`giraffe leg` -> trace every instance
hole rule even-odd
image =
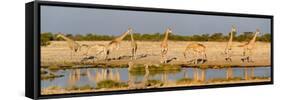
[[[253,51],[251,50],[249,50],[249,62],[254,62],[253,58],[252,60],[253,56],[252,58],[253,54]]]
[[[199,52],[198,55],[199,56],[198,59],[200,62],[201,63],[203,63],[204,55],[203,57],[203,52]],[[199,57],[200,57],[200,58],[199,59]],[[199,63],[199,62],[198,61],[198,63]]]
[[[134,51],[134,59],[137,59],[137,48],[135,48]]]
[[[201,53],[199,51],[197,54],[197,64],[201,63],[200,62],[201,57]]]
[[[202,64],[206,62],[204,61],[208,58],[206,58],[206,53],[204,52],[202,52],[202,62],[201,60]]]
[[[192,63],[195,64],[196,64],[196,55],[194,51],[193,50],[192,57]]]
[[[166,53],[167,49],[166,48],[162,48],[161,51],[161,63],[166,63]]]
[[[134,48],[132,48],[131,55],[131,60],[135,59],[134,58]]]
[[[162,55],[162,62],[165,63],[165,48],[163,48]]]
[[[226,53],[226,59],[225,57],[226,61],[230,61],[231,62],[232,61],[230,55],[230,50],[227,50]]]
[[[198,58],[198,53],[195,53],[195,60],[194,64],[197,64]]]
[[[228,50],[225,51],[226,56],[225,60],[228,61]]]
[[[70,54],[70,58],[72,61],[73,57],[73,51],[71,51]]]
[[[160,54],[161,58],[160,62],[163,63],[163,48],[161,48],[161,56]]]
[[[186,51],[184,51],[183,53],[185,60],[186,58]]]
[[[242,58],[241,59],[243,63],[246,59],[247,61],[246,56],[246,50],[244,48]]]
[[[167,53],[166,55],[167,51],[165,47],[164,52],[164,63],[167,63]]]
[[[249,63],[250,61],[249,50],[247,48],[245,56],[245,60]]]
[[[120,47],[120,44],[117,44],[116,49],[116,51],[118,51]],[[117,53],[115,58],[119,59],[120,58],[120,54],[119,56]]]
[[[110,50],[108,48],[106,51],[105,60],[108,60],[108,57],[110,53]]]
[[[208,62],[206,52],[204,52],[204,64],[207,60]]]

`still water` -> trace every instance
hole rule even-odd
[[[106,68],[108,69],[102,68],[84,68],[82,69],[71,69],[52,71],[45,69],[44,70],[50,73],[52,73],[56,75],[63,75],[63,77],[56,78],[45,80],[41,80],[41,88],[43,88],[51,86],[55,86],[66,87],[74,85],[76,86],[80,86],[89,85],[96,88],[96,84],[100,81],[106,79],[116,80],[122,82],[128,82],[128,80],[133,78],[134,83],[135,82],[141,82],[145,76],[149,76],[148,77],[148,79],[155,80],[159,80],[163,81],[163,80],[171,82],[175,82],[180,79],[185,78],[193,79],[197,77],[201,77],[203,75],[201,74],[200,75],[195,77],[195,75],[199,75],[196,73],[202,73],[204,71],[203,70],[195,68],[183,68],[179,71],[169,72],[159,72],[155,73],[151,72],[147,75],[145,73],[130,73],[127,68]],[[248,77],[248,76],[253,77],[270,77],[271,74],[270,67],[257,67],[253,68],[231,68],[231,77],[240,77],[238,78],[244,79]],[[207,81],[213,79],[223,79],[228,77],[229,73],[228,74],[229,69],[227,68],[223,68],[219,69],[205,69],[204,72],[204,81]]]

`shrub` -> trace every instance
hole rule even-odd
[[[45,33],[42,33],[40,36],[40,44],[41,46],[45,46],[50,45],[50,41],[53,40],[53,34],[49,32]]]
[[[202,33],[204,34],[186,35],[179,35],[171,34],[169,37],[170,40],[179,41],[219,41],[219,42],[223,41],[227,41],[229,38],[229,32],[228,34],[218,33],[211,33],[213,34],[206,33]],[[86,34],[78,34],[74,35],[70,34],[65,34],[65,36],[72,39],[76,41],[90,41],[94,40],[97,41],[106,41],[114,39],[117,36],[100,34],[92,33],[88,33]],[[163,33],[133,33],[134,35],[135,40],[144,41],[161,41],[164,37]],[[63,39],[59,38],[55,38],[55,36],[58,34],[53,34],[49,32],[45,33],[41,33],[41,46],[45,46],[49,45],[52,40],[60,41]],[[240,42],[244,41],[248,41],[253,38],[254,32],[243,32],[243,33],[239,35],[236,33],[234,33],[233,38],[234,38],[233,41],[238,41]],[[261,36],[259,36],[257,37],[257,41],[267,42],[271,42],[271,35],[270,33],[266,33]],[[128,35],[123,39],[126,40],[130,40],[130,36]]]
[[[120,82],[118,82],[111,80],[103,80],[105,81],[101,81],[97,83],[97,88],[116,88],[127,87],[128,85],[124,83]]]
[[[192,79],[188,78],[183,78],[176,81],[177,84],[182,84],[191,83],[192,81]]]
[[[156,85],[160,86],[163,86],[164,84],[162,81],[158,80],[149,80],[144,84],[147,86],[158,86]]]

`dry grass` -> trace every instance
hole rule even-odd
[[[120,65],[121,64],[127,64],[130,60],[136,64],[160,64],[160,42],[138,41],[138,48],[137,54],[139,58],[136,60],[131,60],[129,56],[131,55],[131,49],[130,41],[123,41],[120,46],[120,49],[112,52],[109,57],[110,58],[118,57],[121,56],[125,59],[117,60],[112,60],[107,62],[102,60],[103,56],[96,56],[94,48],[89,51],[89,55],[97,57],[99,59],[94,59],[81,63],[81,61],[85,56],[82,55],[86,49],[82,47],[82,51],[77,53],[71,58],[70,53],[70,49],[65,41],[52,41],[50,45],[45,47],[41,47],[41,66],[48,66],[57,65],[61,66],[81,64],[85,63],[86,64],[94,64],[103,63]],[[271,53],[270,48],[270,43],[258,42],[257,41],[253,56],[254,63],[250,63],[242,62],[241,59],[243,49],[239,47],[233,47],[232,58],[232,62],[225,61],[225,55],[222,54],[226,46],[226,42],[199,42],[206,46],[207,54],[208,61],[202,65],[227,65],[231,66],[235,65],[242,66],[266,66],[270,65],[270,57]],[[169,41],[168,59],[177,58],[172,60],[169,64],[187,64],[187,60],[191,59],[185,59],[183,55],[183,51],[185,50],[185,46],[192,42],[180,41]],[[110,41],[80,41],[77,43],[82,44],[93,45],[98,44],[102,44],[106,45]],[[234,42],[234,46],[244,44],[239,42]]]

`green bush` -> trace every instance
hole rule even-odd
[[[192,79],[188,78],[184,78],[177,80],[176,83],[179,84],[191,83],[192,81]]]
[[[147,86],[158,86],[156,85],[160,86],[163,86],[164,84],[162,81],[158,80],[149,80],[144,84]]]
[[[189,35],[189,36],[184,35],[170,34],[169,37],[170,40],[179,41],[218,41],[220,42],[224,41],[228,41],[229,38],[229,34],[225,35],[222,33],[214,33],[212,34],[206,33],[202,34]],[[70,34],[65,34],[65,36],[74,40],[79,41],[108,41],[114,39],[117,35],[116,36],[112,35],[104,35],[93,33],[88,33],[86,34],[78,34],[74,35]],[[163,33],[133,33],[134,35],[134,39],[140,41],[159,41],[163,40],[164,37]],[[50,44],[50,41],[57,40],[55,41],[60,41],[64,40],[60,38],[55,38],[57,34],[53,34],[49,32],[45,33],[41,33],[41,46],[46,46]],[[254,32],[243,32],[243,33],[238,35],[237,33],[234,33],[233,37],[233,41],[237,41],[241,42],[244,41],[248,41],[253,38]],[[266,33],[262,35],[257,37],[257,41],[267,42],[271,42],[271,35],[270,33]],[[130,40],[130,35],[128,35],[123,39],[126,40]]]
[[[81,86],[80,89],[81,90],[89,90],[93,89],[93,87],[89,85],[83,85],[85,86]]]
[[[166,65],[162,64],[158,66],[153,65],[148,67],[149,71],[149,75],[152,76],[159,74],[163,74],[164,73],[168,74],[177,73],[181,71],[181,67],[180,66],[172,65]],[[146,71],[145,73],[145,69],[144,65],[136,65],[130,70],[130,74],[134,75],[135,76],[140,76],[145,75]]]
[[[101,81],[97,83],[97,88],[116,88],[127,87],[128,85],[124,83],[120,82],[118,82],[111,80],[103,80],[105,81]]]
[[[40,45],[42,46],[46,46],[50,44],[50,41],[54,40],[53,35],[52,33],[48,32],[46,33],[42,33],[40,36]]]
[[[49,74],[41,75],[41,80],[54,80],[52,79],[63,77],[65,75],[56,75],[51,73]]]

